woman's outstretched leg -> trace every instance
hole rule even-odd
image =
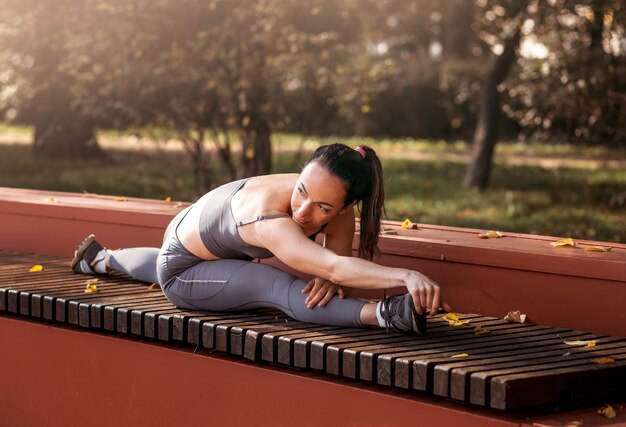
[[[121,249],[113,251],[109,250],[106,264],[108,268],[115,271],[124,273],[138,280],[150,283],[158,283],[156,268],[156,262],[159,251],[159,248],[140,247],[136,248]]]
[[[138,280],[150,283],[158,283],[156,271],[156,260],[159,252],[159,248],[136,248],[122,249],[113,251],[105,248],[96,241],[94,235],[89,235],[78,247],[71,265],[72,270],[77,273],[88,274],[106,274],[111,271],[117,271],[128,275]]]
[[[171,302],[182,308],[215,311],[238,311],[259,308],[276,308],[293,318],[300,321],[330,325],[363,327],[360,318],[361,310],[366,303],[353,298],[334,298],[324,307],[307,308],[305,301],[306,295],[301,292],[307,282],[271,266],[240,260],[216,260],[214,261],[201,261],[171,276],[162,286],[164,293]],[[161,275],[162,280],[168,274]],[[165,264],[160,260],[161,265]]]

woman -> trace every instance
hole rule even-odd
[[[167,228],[162,248],[136,248],[111,251],[98,244],[92,234],[78,247],[71,265],[72,271],[85,274],[105,274],[110,271],[122,272],[142,281],[159,283],[167,299],[180,308],[216,311],[231,311],[265,307],[277,308],[299,321],[342,326],[380,326],[406,332],[425,333],[425,311],[435,314],[440,307],[449,311],[450,307],[441,301],[439,285],[421,273],[406,269],[385,267],[371,262],[376,250],[384,199],[382,167],[374,150],[366,146],[351,148],[342,144],[321,146],[310,157],[301,173],[259,176],[228,183],[208,193],[176,216]],[[369,303],[346,296],[343,287],[367,289],[388,289],[405,285],[409,293],[388,297],[377,303]],[[251,262],[253,258],[267,258],[275,256],[291,268],[317,276],[308,283],[268,265]],[[352,242],[355,229],[354,207],[360,201],[361,207],[359,259],[352,257]],[[317,245],[314,240],[318,233],[325,233],[325,247]]]

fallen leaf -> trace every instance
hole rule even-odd
[[[160,286],[158,284],[154,284],[154,283],[148,286],[149,291],[150,290],[160,289]]]
[[[467,325],[469,324],[469,320],[459,320],[458,316],[456,314],[452,313],[448,313],[441,317],[447,321],[450,326],[458,326]]]
[[[598,414],[599,414],[607,418],[614,418],[618,415],[614,409],[611,405],[606,404],[604,406],[597,410]]]
[[[114,201],[119,202],[123,202],[127,201],[127,198],[123,196],[119,197],[115,197],[114,200]]]
[[[97,279],[91,279],[86,282],[86,286],[84,290],[84,293],[92,293],[99,292],[99,291],[96,284],[100,281]]]
[[[575,241],[571,238],[566,238],[555,242],[551,242],[550,244],[555,247],[563,247],[567,246],[576,247],[577,245]]]
[[[567,422],[564,426],[565,427],[583,426],[583,419],[579,420],[576,420]]]
[[[482,239],[495,238],[502,238],[504,234],[499,231],[490,230],[484,233],[478,234],[476,236]]]
[[[615,361],[615,359],[611,357],[600,357],[602,358],[597,358],[590,360],[593,362],[599,364],[607,364],[614,363]]]
[[[594,347],[599,340],[579,340],[569,341],[563,340],[564,343],[568,345],[575,346],[579,346]]]
[[[458,316],[454,313],[450,312],[451,313],[447,313],[441,317],[443,318],[443,319],[449,322],[452,321],[457,321],[459,320]]]
[[[492,333],[488,330],[484,329],[479,325],[474,328],[474,334],[476,335],[480,335]]]
[[[561,356],[570,356],[571,354],[571,352],[569,351],[565,353]]]
[[[165,198],[164,201],[166,203],[171,203],[171,196],[170,198],[169,196]]]
[[[451,356],[449,357],[451,358],[460,358],[467,357],[470,355],[466,353],[460,353],[462,354],[458,354]]]
[[[519,309],[514,311],[510,311],[504,318],[504,320],[505,320],[516,323],[525,323],[526,318],[526,314],[522,314]]]
[[[43,266],[41,265],[33,265],[29,270],[29,272],[39,272],[43,271]]]
[[[613,248],[609,247],[593,246],[589,246],[584,248],[585,251],[598,252],[608,252]]]
[[[401,226],[404,229],[418,229],[418,225],[417,224],[410,221],[408,218],[404,220]]]
[[[176,208],[178,208],[182,206],[182,203],[181,202],[177,202],[174,206]]]
[[[392,229],[382,229],[380,233],[382,235],[396,235],[398,234],[397,231],[396,231]]]
[[[48,197],[50,198],[46,198],[45,200],[50,203],[56,203],[56,200],[52,197]]]

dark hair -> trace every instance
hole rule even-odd
[[[358,255],[364,259],[371,260],[378,251],[377,243],[380,232],[380,222],[384,207],[384,198],[383,175],[381,163],[374,150],[369,147],[361,145],[355,149],[343,144],[336,143],[319,147],[306,162],[305,166],[313,162],[325,168],[333,175],[342,181],[346,191],[345,206],[355,201],[361,202],[360,211],[360,241]]]

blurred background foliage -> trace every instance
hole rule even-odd
[[[474,152],[466,170],[453,172],[467,187],[502,186],[502,169],[491,175],[494,147],[499,140],[623,148],[626,131],[626,5],[620,0],[304,0],[0,0],[0,117],[5,123],[32,126],[32,156],[43,159],[114,158],[100,147],[100,130],[118,131],[159,140],[181,140],[191,166],[192,194],[196,196],[226,180],[280,170],[280,161],[272,156],[272,142],[276,135],[297,134],[302,138],[353,137],[473,141]],[[625,191],[618,184],[612,197],[617,201]]]

